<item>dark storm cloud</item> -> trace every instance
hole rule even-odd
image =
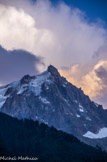
[[[26,51],[22,50],[18,50],[8,51],[3,48],[0,45],[0,83],[2,84],[6,84],[13,81],[17,80],[24,76],[26,74],[34,75],[38,73],[39,72],[38,70],[38,66],[43,64],[41,60],[42,59]]]

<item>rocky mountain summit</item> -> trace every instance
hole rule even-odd
[[[38,75],[34,76],[25,75],[22,79],[9,84],[0,88],[0,111],[18,119],[27,118],[27,119],[38,120],[39,122],[43,122],[49,126],[53,126],[59,130],[62,130],[68,133],[72,134],[77,137],[84,142],[93,145],[99,145],[107,151],[107,144],[106,146],[107,140],[107,112],[102,107],[102,106],[90,100],[90,98],[84,94],[84,93],[81,89],[76,87],[70,83],[63,77],[59,73],[57,69],[51,65],[50,65],[46,71]]]

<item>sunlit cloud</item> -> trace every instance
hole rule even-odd
[[[100,60],[97,64],[92,67],[92,66],[87,68],[87,65],[80,65],[78,64],[73,66],[69,68],[67,68],[59,69],[60,74],[66,77],[69,81],[70,82],[77,86],[79,88],[81,87],[85,94],[90,96],[92,100],[93,100],[104,106],[104,108],[107,108],[107,102],[106,98],[107,94],[107,60]],[[87,73],[85,70],[82,70],[86,68]]]

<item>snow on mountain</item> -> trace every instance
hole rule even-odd
[[[50,73],[47,71],[45,71],[45,72],[41,74],[36,76],[37,77],[32,80],[31,81],[29,84],[29,90],[35,93],[36,96],[40,95],[41,91],[42,91],[41,88],[42,84],[47,81],[48,77],[49,79]]]
[[[0,110],[1,108],[5,102],[7,98],[7,96],[5,96],[5,94],[7,90],[7,88],[3,87],[1,87],[0,90]]]
[[[77,137],[81,140],[87,143],[88,142],[95,146],[96,142],[89,141],[88,134],[91,138],[92,133],[98,132],[98,130],[102,130],[102,128],[107,128],[107,114],[100,104],[99,105],[91,101],[89,97],[85,95],[81,89],[76,87],[70,83],[63,77],[62,78],[56,68],[50,65],[46,71],[38,75],[34,76],[25,75],[21,80],[12,83],[0,88],[0,111],[7,114],[19,119],[26,118],[34,120],[38,120],[39,122],[43,122],[58,129],[66,132],[72,134]],[[104,149],[107,149],[107,146],[102,142],[97,141],[97,144],[103,145]],[[102,138],[103,140],[103,135]]]
[[[89,138],[94,139],[104,138],[107,137],[107,128],[105,127],[103,128],[101,128],[97,134],[96,132],[96,134],[89,131],[82,136]]]
[[[80,117],[80,115],[76,114],[77,117]]]
[[[80,112],[84,112],[84,108],[79,102],[79,110]]]

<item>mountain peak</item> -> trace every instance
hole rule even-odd
[[[57,76],[61,76],[60,75],[57,69],[52,65],[48,66],[48,72],[49,72],[53,75]]]

